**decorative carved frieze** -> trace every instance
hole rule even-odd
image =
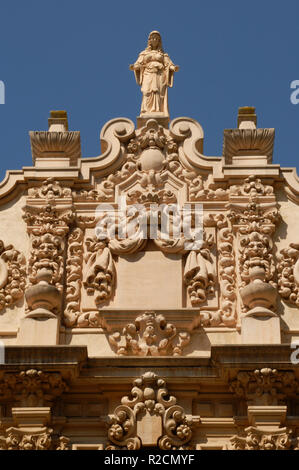
[[[232,446],[234,450],[288,450],[297,449],[297,439],[292,439],[291,435],[291,431],[286,428],[280,428],[276,430],[266,431],[253,426],[249,426],[251,427],[246,428],[243,436],[234,436],[230,439]]]
[[[0,311],[7,307],[9,307],[13,305],[24,296],[25,284],[26,283],[25,278],[26,274],[25,259],[24,255],[22,254],[11,245],[5,245],[1,239],[0,241]]]
[[[277,266],[278,276],[278,291],[282,298],[287,301],[299,307],[299,244],[290,243],[289,247],[281,250],[277,256],[279,262]]]
[[[263,368],[252,371],[240,371],[234,379],[230,383],[230,390],[237,396],[246,400],[249,404],[260,405],[275,406],[282,403],[285,398],[294,396],[298,393],[299,387],[299,383],[293,371],[279,371],[275,369],[267,368]]]
[[[134,381],[134,385],[131,391],[131,397],[125,395],[121,400],[121,405],[117,407],[112,415],[109,415],[109,423],[108,436],[109,442],[106,448],[108,450],[121,449],[136,450],[140,449],[141,445],[157,445],[161,450],[192,449],[190,442],[192,437],[192,418],[185,415],[183,408],[176,404],[177,400],[174,396],[169,395],[165,382],[152,372],[147,372]],[[145,431],[148,425],[152,430],[151,436]]]
[[[53,433],[53,429],[46,427],[40,429],[36,431],[32,430],[26,432],[20,428],[11,427],[6,430],[4,435],[0,436],[0,450],[69,450],[69,439],[63,436],[56,435]]]
[[[39,407],[44,406],[50,403],[68,389],[68,387],[60,372],[46,373],[40,370],[34,369],[29,369],[16,373],[5,372],[0,380],[0,394],[2,398],[12,400],[20,406],[25,407]]]
[[[116,351],[118,355],[159,356],[168,355],[181,356],[184,349],[190,342],[190,333],[186,331],[177,332],[175,325],[168,323],[163,315],[158,315],[153,312],[146,312],[136,318],[134,323],[130,323],[123,329],[122,334],[115,332],[109,335],[109,341],[111,345]]]
[[[255,197],[259,196],[274,195],[274,190],[272,185],[266,185],[262,184],[261,180],[254,175],[250,175],[250,176],[246,178],[243,184],[239,185],[234,185],[230,186],[229,191],[230,196],[242,196]]]

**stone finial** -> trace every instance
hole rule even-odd
[[[275,132],[273,128],[258,129],[256,128],[257,118],[254,107],[240,107],[238,114],[238,129],[224,129],[223,153],[225,164],[237,166],[242,166],[245,164],[252,167],[256,167],[256,165],[266,165],[272,163],[272,158],[274,142],[274,136]]]
[[[48,120],[48,131],[31,131],[29,132],[31,144],[32,156],[35,167],[48,167],[65,168],[69,166],[76,166],[81,155],[80,131],[68,131],[68,125],[67,112],[62,110],[57,111],[50,111],[50,116]]]
[[[50,111],[50,117],[48,118],[49,132],[63,132],[68,131],[68,124],[67,111],[63,110]]]
[[[257,117],[255,111],[255,107],[245,106],[247,107],[240,107],[238,111],[238,120],[237,124],[239,129],[256,129],[257,121]]]

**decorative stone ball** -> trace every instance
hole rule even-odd
[[[140,158],[141,168],[141,169],[145,171],[150,170],[154,170],[158,171],[162,169],[164,164],[164,156],[162,152],[157,148],[150,148],[143,151]]]

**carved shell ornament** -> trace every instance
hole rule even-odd
[[[4,241],[0,240],[0,311],[14,304],[23,297],[25,286],[25,276],[26,272],[25,267],[25,259],[23,254],[22,254],[11,245],[4,246]]]

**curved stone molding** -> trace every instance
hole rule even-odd
[[[22,254],[11,245],[5,246],[4,242],[0,239],[0,311],[7,307],[13,306],[17,301],[23,299],[26,281],[26,273],[25,258],[23,254]]]
[[[281,250],[277,256],[278,260],[277,270],[278,272],[278,291],[284,300],[290,302],[298,307],[299,305],[299,244],[290,243],[289,247]]]
[[[90,172],[99,174],[102,176],[106,175],[114,171],[122,165],[125,161],[125,151],[124,144],[128,142],[134,135],[135,131],[134,123],[129,119],[125,118],[116,118],[106,123],[102,129],[100,135],[102,154],[96,157],[86,158],[81,161],[81,170],[83,178],[89,181],[91,177]]]
[[[152,372],[147,372],[134,381],[134,385],[131,391],[131,397],[125,396],[121,399],[121,405],[116,408],[113,415],[109,415],[108,444],[106,450],[122,449],[137,450],[143,445],[158,446],[161,450],[193,449],[190,443],[192,436],[192,418],[185,415],[183,408],[177,405],[175,396],[169,396],[165,381]]]
[[[111,345],[116,351],[117,354],[121,356],[129,355],[148,356],[158,356],[169,355],[178,356],[182,355],[183,349],[190,343],[190,333],[186,331],[177,332],[175,325],[168,323],[163,315],[158,315],[154,312],[146,312],[136,318],[134,323],[130,323],[123,329],[122,334],[115,332],[109,335],[109,341]]]

